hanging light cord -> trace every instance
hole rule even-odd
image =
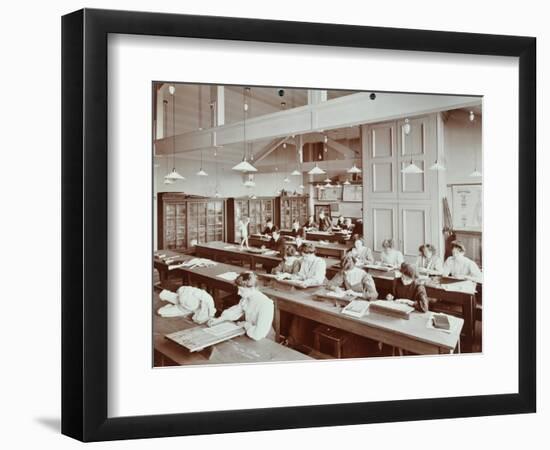
[[[173,128],[172,133],[173,131],[172,137],[173,141],[172,145],[173,149],[173,168],[175,171],[175,94],[172,94],[173,99],[172,104],[172,116]]]

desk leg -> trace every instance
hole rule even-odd
[[[475,302],[475,296],[470,296],[467,301],[463,302],[462,308],[463,310],[465,337],[464,347],[466,353],[471,353],[473,350],[473,345],[475,325],[475,318],[474,314]]]
[[[275,340],[276,342],[280,342],[280,338],[281,320],[281,312],[279,308],[278,307],[277,302],[275,302],[275,315],[274,319],[275,333]]]

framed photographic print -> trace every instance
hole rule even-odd
[[[62,433],[84,441],[92,441],[535,412],[535,207],[535,38],[231,18],[82,9],[62,18],[63,168]]]

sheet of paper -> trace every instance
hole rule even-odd
[[[340,298],[341,298],[345,297],[346,293],[345,291],[327,291],[323,294],[329,297]]]
[[[447,291],[456,292],[475,293],[475,284],[471,281],[466,280],[462,281],[459,281],[451,283],[441,285],[442,288]]]
[[[235,281],[235,280],[239,275],[238,273],[234,272],[227,272],[217,275],[220,278],[230,281]]]
[[[242,328],[233,322],[223,322],[211,327],[204,328],[204,331],[215,336],[219,336],[234,332]]]
[[[230,245],[222,247],[226,250],[233,250],[237,248],[237,247],[233,245]]]

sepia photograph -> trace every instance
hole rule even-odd
[[[482,352],[482,234],[483,230],[482,97],[412,93],[156,82],[152,85],[153,254],[152,341],[155,367],[207,364],[236,364],[473,353]]]

